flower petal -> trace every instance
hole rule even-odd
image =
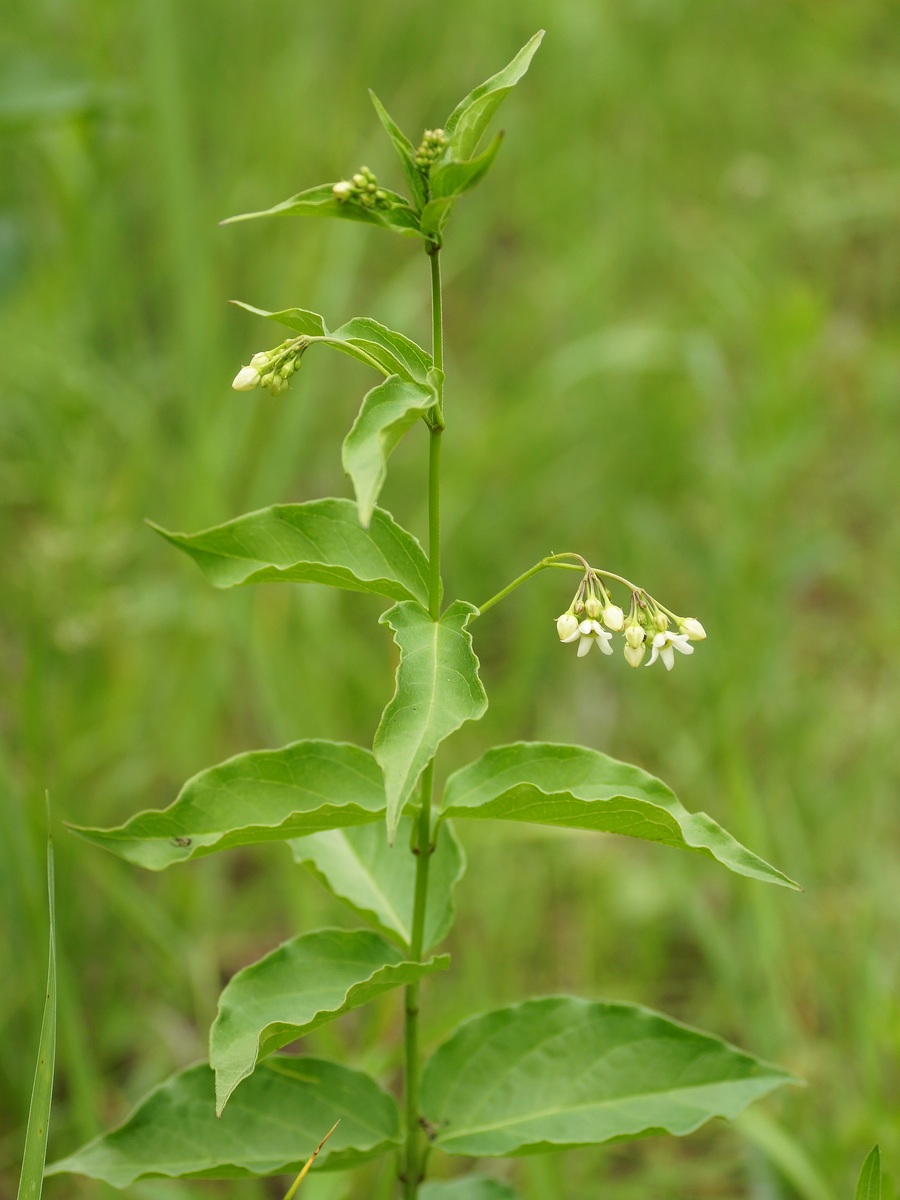
[[[594,639],[589,636],[582,636],[578,646],[577,655],[579,657],[585,656],[590,650]]]
[[[667,645],[661,649],[660,656],[666,669],[670,672],[674,665],[674,652],[671,646]]]

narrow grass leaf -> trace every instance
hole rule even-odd
[[[386,197],[383,205],[367,207],[353,199],[341,200],[334,195],[333,184],[323,184],[303,191],[267,209],[240,214],[225,219],[220,224],[224,225],[271,216],[302,216],[325,217],[350,220],[371,224],[403,234],[415,235],[419,233],[417,214],[410,206],[405,197],[382,187]]]
[[[393,375],[366,394],[357,418],[343,443],[342,460],[345,471],[352,480],[357,499],[359,520],[363,527],[368,528],[378,498],[387,476],[387,459],[406,432],[424,416],[435,403],[435,395],[429,388],[403,380],[398,375]]]
[[[48,1174],[78,1173],[123,1189],[141,1178],[237,1178],[298,1172],[319,1144],[323,1128],[340,1121],[340,1126],[321,1153],[324,1169],[345,1169],[382,1154],[400,1143],[399,1118],[395,1100],[366,1075],[329,1061],[303,1057],[276,1056],[266,1061],[240,1088],[221,1117],[216,1116],[213,1072],[205,1062],[181,1071],[152,1091],[122,1125],[48,1168]]]
[[[47,871],[49,930],[48,973],[37,1060],[29,1109],[22,1166],[16,1200],[37,1200],[41,1196],[52,1102],[56,1047],[57,984],[55,910],[55,877],[52,839],[48,831],[47,854]]]
[[[415,857],[407,849],[414,831],[413,819],[404,816],[401,821],[395,846],[390,847],[381,824],[361,825],[328,831],[293,840],[290,846],[296,861],[305,864],[335,896],[345,901],[359,916],[373,924],[383,933],[406,947],[410,944],[415,882]],[[442,940],[452,927],[454,916],[453,891],[465,872],[465,855],[450,822],[444,822],[438,831],[429,869],[429,889],[423,944],[426,951]]]
[[[498,1181],[485,1176],[469,1175],[457,1179],[446,1181],[432,1181],[425,1184],[419,1190],[419,1200],[518,1200],[518,1195],[508,1186]]]
[[[393,606],[380,619],[392,629],[400,654],[395,693],[384,712],[375,736],[374,753],[384,772],[387,803],[388,841],[393,841],[404,806],[411,797],[422,772],[441,742],[468,720],[478,720],[487,709],[487,698],[478,674],[479,662],[473,651],[471,637],[466,628],[477,609],[467,602],[455,601],[437,622],[418,604],[406,602]]]
[[[106,829],[71,827],[77,834],[135,864],[154,870],[234,847],[294,838],[307,833],[378,821],[386,810],[382,776],[371,752],[352,745],[305,739],[278,750],[246,752],[193,776],[169,808],[138,813],[122,826]]]
[[[369,95],[381,123],[396,150],[416,204],[420,209],[426,198],[423,178],[415,162],[415,148],[387,111],[374,92],[370,88]]]
[[[787,1128],[768,1113],[760,1109],[748,1109],[735,1120],[735,1129],[756,1147],[789,1185],[799,1200],[838,1200],[833,1187],[825,1180],[800,1139],[793,1129]]]
[[[552,997],[529,1001],[466,1021],[425,1065],[421,1097],[424,1116],[435,1131],[435,1144],[448,1153],[477,1156],[501,1156],[552,1151],[664,1133],[689,1134],[712,1117],[733,1118],[751,1102],[784,1083],[795,1082],[790,1075],[711,1036],[638,1006],[587,1001],[569,997]]]
[[[510,90],[525,74],[545,33],[542,29],[528,41],[507,66],[474,89],[458,104],[444,124],[444,130],[449,140],[450,148],[454,158],[464,160],[472,158],[491,117]]]
[[[449,965],[449,955],[419,963],[406,961],[403,953],[373,932],[331,929],[298,936],[234,975],[220,996],[217,1016],[210,1031],[210,1065],[216,1073],[216,1111],[221,1113],[238,1084],[253,1072],[258,1062],[280,1048],[345,1013],[363,1005],[390,990],[408,984]]]
[[[882,1176],[880,1150],[879,1146],[875,1145],[868,1155],[863,1164],[855,1192],[855,1200],[881,1200],[882,1194]]]
[[[305,1164],[289,1189],[285,1195],[284,1200],[292,1200],[303,1180],[309,1172],[322,1149],[325,1144],[338,1127],[340,1120],[338,1120],[325,1135]]]
[[[583,747],[544,743],[518,743],[489,750],[483,757],[449,777],[441,814],[459,819],[501,819],[566,828],[622,834],[702,853],[738,874],[796,889],[799,885],[747,849],[704,813],[690,814],[663,782],[632,765],[620,762],[600,752]]]
[[[194,534],[172,533],[152,524],[154,529],[193,559],[213,586],[224,588],[267,582],[308,582],[381,595],[392,600],[415,599],[427,604],[428,561],[420,544],[383,510],[375,509],[368,530],[360,527],[356,505],[347,499],[324,499],[301,504],[277,505]]]

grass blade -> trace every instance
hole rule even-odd
[[[46,996],[39,1043],[39,1051],[30,1103],[22,1168],[17,1196],[19,1200],[32,1200],[41,1196],[52,1098],[56,1045],[57,978],[56,973],[53,846],[48,823],[47,864],[49,918],[49,957]]]

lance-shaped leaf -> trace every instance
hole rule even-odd
[[[343,443],[342,460],[345,471],[352,480],[357,499],[359,520],[363,527],[368,528],[378,498],[386,478],[388,457],[406,432],[433,407],[436,397],[431,389],[393,375],[366,394],[357,418]]]
[[[389,846],[382,824],[361,825],[316,834],[291,841],[290,846],[296,861],[307,865],[333,894],[347,903],[360,916],[403,945],[408,946],[411,941],[416,858],[409,850],[414,828],[412,818],[403,817],[394,847]],[[465,872],[465,854],[449,822],[444,822],[435,835],[435,848],[431,858],[423,946],[426,951],[442,940],[452,927],[454,916],[453,891]]]
[[[855,1193],[855,1200],[881,1200],[882,1194],[882,1175],[879,1145],[875,1145],[865,1160],[859,1177]]]
[[[380,189],[385,193],[385,200],[377,205],[367,206],[352,198],[341,200],[334,193],[333,184],[323,184],[303,191],[267,209],[235,215],[222,221],[222,225],[271,216],[290,216],[299,215],[353,220],[374,225],[400,233],[414,235],[419,233],[417,215],[403,196],[384,188]]]
[[[347,499],[326,499],[300,504],[276,505],[195,534],[172,533],[152,524],[162,536],[192,557],[211,584],[220,588],[267,582],[310,582],[379,595],[395,600],[416,599],[427,604],[428,584],[428,562],[421,545],[386,512],[376,508],[368,530],[360,527],[356,505]]]
[[[477,761],[455,773],[447,782],[441,814],[458,818],[499,819],[620,834],[696,851],[721,863],[735,873],[797,889],[798,885],[740,844],[705,813],[690,814],[663,782],[640,769],[584,747],[541,743],[519,743],[492,749]]]
[[[175,1074],[145,1098],[124,1124],[48,1168],[48,1174],[77,1173],[123,1188],[142,1178],[235,1178],[297,1172],[335,1122],[341,1121],[317,1158],[317,1168],[346,1169],[392,1149],[400,1140],[398,1111],[394,1100],[366,1075],[325,1060],[281,1056],[268,1059],[240,1088],[221,1118],[216,1116],[213,1071],[204,1063]]]
[[[512,87],[524,76],[544,34],[542,29],[531,38],[506,67],[470,92],[453,111],[445,123],[444,130],[449,140],[452,157],[461,160],[471,159],[492,116]]]
[[[377,821],[386,811],[382,776],[371,753],[353,745],[307,739],[278,750],[246,752],[191,778],[168,809],[141,812],[119,827],[108,829],[73,828],[78,834],[136,864],[155,870],[232,847],[293,838],[308,833]]]
[[[437,622],[417,603],[404,602],[387,611],[379,620],[391,628],[400,651],[395,693],[384,712],[375,736],[374,753],[385,774],[388,839],[392,843],[403,808],[411,797],[422,772],[441,742],[468,720],[478,720],[487,709],[487,698],[478,675],[478,660],[473,651],[471,637],[466,627],[478,610],[467,602],[455,601]]]
[[[399,157],[412,194],[416,201],[417,207],[421,207],[425,199],[425,191],[423,177],[415,162],[415,148],[386,110],[374,92],[370,88],[369,95],[381,123],[392,143]]]
[[[468,1175],[449,1181],[432,1181],[425,1184],[419,1189],[419,1200],[518,1200],[517,1194],[508,1186],[498,1181],[485,1176],[475,1175]]]
[[[475,186],[481,180],[491,167],[499,150],[503,137],[502,131],[493,140],[485,151],[477,157],[467,160],[451,160],[443,163],[432,170],[430,177],[432,198],[437,199],[457,196]]]
[[[449,965],[449,955],[419,963],[407,961],[402,952],[371,931],[320,930],[294,938],[234,976],[221,994],[217,1015],[210,1032],[210,1065],[216,1073],[216,1111],[221,1113],[238,1084],[253,1072],[257,1063],[276,1050],[346,1012],[362,1006],[387,991],[408,984]]]
[[[686,1135],[714,1116],[733,1118],[748,1104],[783,1083],[796,1081],[780,1068],[759,1060],[718,1039],[637,1006],[556,997],[533,1000],[475,1018],[463,1024],[426,1064],[421,1096],[424,1115],[436,1132],[435,1143],[448,1153],[478,1156],[501,1156],[557,1150],[663,1133]]]

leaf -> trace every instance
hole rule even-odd
[[[470,159],[477,149],[478,144],[491,118],[501,102],[511,89],[525,74],[545,33],[541,30],[533,36],[506,67],[470,92],[453,111],[443,126],[454,158],[462,160]]]
[[[322,930],[289,940],[251,966],[237,972],[221,994],[217,1016],[210,1031],[210,1065],[216,1073],[216,1112],[221,1113],[237,1085],[254,1071],[257,1063],[278,1049],[344,1013],[363,1005],[384,993],[449,966],[449,955],[422,963],[406,962],[403,953],[370,931]]]
[[[440,245],[440,235],[449,217],[456,200],[455,195],[429,201],[422,211],[421,222],[423,235],[437,240]]]
[[[24,1152],[17,1195],[17,1200],[37,1200],[41,1195],[52,1101],[56,1048],[57,981],[55,911],[55,878],[52,839],[49,833],[49,815],[48,811],[47,874],[49,922],[48,973],[37,1060],[28,1115]]]
[[[879,1146],[875,1145],[869,1153],[863,1164],[855,1192],[855,1200],[881,1200],[882,1194],[882,1178],[880,1152]]]
[[[518,1200],[517,1194],[505,1184],[485,1176],[468,1175],[449,1181],[434,1181],[424,1184],[419,1191],[419,1200]]]
[[[324,337],[328,333],[323,318],[318,314],[305,309],[294,308],[273,312],[261,309],[241,301],[234,300],[229,303],[255,315],[260,316],[282,325],[300,334],[312,337]]]
[[[529,1001],[475,1018],[463,1024],[427,1063],[422,1080],[421,1104],[426,1118],[436,1132],[435,1144],[450,1154],[496,1156],[559,1150],[662,1133],[686,1135],[714,1116],[734,1117],[750,1102],[793,1078],[779,1068],[760,1061],[718,1039],[637,1006],[552,997]]]
[[[332,184],[323,184],[303,191],[268,209],[240,214],[225,219],[220,224],[225,225],[264,217],[302,215],[354,220],[379,226],[399,233],[417,235],[419,231],[417,215],[404,197],[387,189],[382,189],[386,194],[386,207],[366,207],[354,199],[340,200],[334,194]]]
[[[467,602],[455,601],[437,622],[418,604],[406,602],[391,607],[379,620],[391,628],[401,653],[394,695],[383,714],[375,736],[373,751],[384,772],[387,803],[388,840],[392,843],[403,808],[412,795],[422,771],[433,756],[439,744],[466,721],[479,719],[487,709],[487,698],[478,675],[478,663],[466,625],[479,610]]]
[[[432,198],[437,199],[458,196],[476,185],[491,168],[498,152],[503,139],[503,133],[499,132],[485,151],[474,159],[460,161],[452,160],[442,163],[432,171],[430,177]]]
[[[399,1143],[399,1117],[394,1099],[365,1074],[321,1059],[279,1056],[267,1060],[240,1088],[221,1118],[216,1116],[213,1073],[205,1062],[181,1071],[150,1093],[122,1125],[48,1168],[48,1174],[75,1173],[104,1181],[121,1189],[142,1178],[236,1178],[298,1172],[335,1120],[341,1123],[323,1148],[319,1160],[325,1169],[344,1169],[382,1154]]]
[[[70,827],[83,838],[152,871],[229,848],[276,840],[286,840],[308,833],[379,820],[385,810],[383,783],[371,752],[348,744],[308,740],[295,742],[282,749],[244,753],[192,777],[169,808],[138,813],[122,826],[110,829]]]
[[[400,159],[408,183],[416,203],[420,209],[425,199],[425,190],[422,176],[415,162],[415,147],[390,116],[374,92],[370,88],[369,95],[381,123],[392,143]]]
[[[797,889],[797,884],[748,850],[704,813],[689,814],[666,785],[637,767],[617,761],[597,751],[577,746],[525,742],[494,748],[477,761],[455,773],[447,781],[441,815],[463,818],[516,820],[536,824],[622,834],[698,852],[723,864],[735,873]]]
[[[276,505],[194,534],[171,533],[150,522],[152,528],[192,557],[208,580],[216,587],[225,588],[264,582],[308,582],[381,595],[394,600],[415,599],[427,604],[428,588],[428,561],[418,541],[395,522],[389,513],[376,508],[369,529],[360,527],[356,504],[346,499],[327,499],[298,504]]]
[[[433,407],[436,397],[430,389],[393,375],[366,394],[357,418],[343,443],[342,460],[344,470],[352,480],[357,499],[359,521],[364,528],[368,528],[378,498],[386,478],[388,457],[406,432]]]
[[[401,821],[400,836],[391,848],[380,824],[361,825],[319,833],[291,841],[290,846],[296,861],[307,865],[333,894],[346,902],[356,913],[405,946],[410,944],[414,895],[416,858],[408,849],[413,834],[414,822],[405,816]],[[449,931],[454,920],[453,890],[465,872],[465,856],[449,822],[444,822],[437,834],[429,871],[429,884],[423,944],[426,951],[441,941]]]

